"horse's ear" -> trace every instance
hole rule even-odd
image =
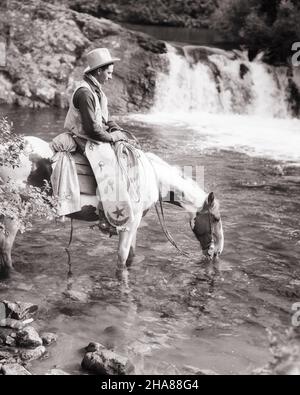
[[[212,192],[210,192],[208,196],[207,202],[208,200],[208,204],[211,208],[213,205],[215,200],[214,193]]]

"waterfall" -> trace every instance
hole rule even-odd
[[[238,51],[225,51],[220,49],[196,46],[175,47],[168,44],[168,51],[166,55],[166,70],[160,73],[156,82],[155,102],[150,112],[146,114],[132,114],[131,119],[148,123],[154,126],[169,144],[179,138],[180,143],[174,152],[180,148],[188,155],[193,149],[199,154],[208,150],[231,150],[249,155],[300,163],[300,92],[300,68],[276,67],[265,64],[259,57],[250,61],[246,52]],[[184,143],[181,139],[184,135]]]
[[[161,73],[158,78],[156,89],[154,112],[178,112],[187,113],[200,112],[232,114],[241,114],[272,117],[277,118],[288,118],[296,115],[294,109],[297,105],[293,105],[292,88],[297,91],[300,87],[299,78],[300,74],[298,70],[291,71],[288,67],[276,67],[270,66],[257,59],[250,62],[246,54],[240,51],[226,51],[204,47],[192,46],[177,48],[168,45],[168,59],[169,69],[167,73]]]

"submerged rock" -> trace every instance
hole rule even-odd
[[[46,333],[42,333],[41,336],[40,336],[43,342],[43,345],[48,346],[57,341],[57,335],[53,333],[49,333],[45,332]]]
[[[194,374],[199,375],[209,375],[209,376],[213,375],[217,375],[219,374],[209,369],[202,369],[200,370],[199,370]]]
[[[134,372],[134,367],[128,358],[119,355],[112,351],[104,349],[93,352],[89,352],[85,355],[81,365],[83,369],[93,372],[97,374],[114,375],[127,375]]]
[[[45,374],[46,375],[70,375],[70,374],[60,369],[51,369],[50,371]]]
[[[217,375],[219,374],[209,369],[200,369],[196,367],[189,365],[185,365],[183,366],[184,372],[188,373],[186,374],[199,375]]]
[[[64,292],[64,295],[72,300],[84,303],[87,302],[89,297],[88,296],[86,293],[79,291],[72,290],[68,290]]]

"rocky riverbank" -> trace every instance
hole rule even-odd
[[[33,318],[38,310],[38,306],[30,303],[18,302],[13,302],[5,300],[0,301],[0,375],[31,375],[30,369],[34,361],[51,357],[47,349],[51,345],[57,342],[57,334],[46,332],[39,332]],[[92,342],[84,350],[84,355],[81,365],[83,370],[97,374],[118,375],[134,373],[135,368],[129,359],[120,355],[98,343]],[[47,375],[65,375],[70,374],[60,369],[54,368],[44,373]]]
[[[48,357],[46,347],[57,341],[57,336],[52,333],[48,333],[44,332],[39,334],[33,323],[33,318],[39,307],[31,303],[15,302],[4,300],[0,302],[0,374],[7,375],[32,375],[29,371],[32,361],[42,358]]]
[[[62,108],[66,108],[72,91],[77,81],[81,79],[82,73],[86,65],[85,55],[91,50],[97,47],[109,47],[113,55],[122,59],[115,67],[114,79],[107,92],[112,110],[120,113],[148,109],[152,106],[157,72],[166,66],[165,56],[166,48],[163,42],[157,41],[144,34],[129,31],[106,19],[98,18],[71,10],[60,6],[32,0],[21,3],[13,0],[8,3],[5,8],[1,5],[0,22],[0,41],[6,45],[5,54],[0,57],[6,61],[0,68],[0,103],[6,103],[32,107],[56,106]]]

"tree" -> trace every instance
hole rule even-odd
[[[300,40],[300,30],[299,26],[300,12],[300,6],[297,1],[287,0],[223,0],[219,7],[215,12],[213,16],[213,27],[222,34],[224,38],[236,44],[246,47],[253,52],[266,51],[268,54],[267,60],[272,63],[282,63],[287,61],[292,54],[291,49],[293,43]]]

